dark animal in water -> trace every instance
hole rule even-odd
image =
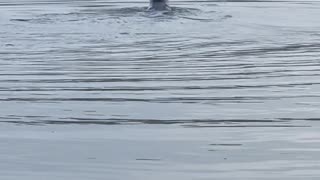
[[[157,10],[161,11],[165,10],[169,10],[170,8],[168,4],[168,0],[150,0],[150,3],[149,10]]]

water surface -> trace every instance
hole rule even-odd
[[[1,124],[0,175],[1,179],[108,179],[213,179],[232,179],[236,176],[240,179],[319,179],[319,158],[320,80],[320,34],[319,29],[320,1],[171,1],[172,10],[163,12],[147,11],[148,1],[127,1],[91,0],[87,1],[29,0],[10,1],[0,0],[0,120]]]

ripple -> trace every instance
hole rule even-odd
[[[216,1],[170,0],[171,9],[167,11],[147,11],[148,1],[132,0],[107,1],[103,0],[20,0],[16,2],[3,0],[0,4],[0,126],[0,157],[0,177],[15,179],[39,179],[39,177],[69,179],[150,179],[150,175],[163,179],[213,179],[217,177],[229,179],[294,179],[298,177],[319,177],[320,69],[320,37],[318,23],[320,15],[320,2],[276,1],[242,1],[238,0]]]
[[[0,100],[5,112],[2,117],[20,116],[19,121],[58,123],[60,118],[74,117],[74,113],[78,113],[80,118],[89,118],[82,124],[101,123],[90,118],[97,117],[109,119],[116,114],[129,119],[124,124],[137,120],[154,119],[153,123],[165,118],[173,120],[169,124],[177,120],[208,119],[214,121],[218,119],[273,119],[288,118],[297,119],[320,118],[320,113],[317,111],[320,85],[319,78],[319,38],[315,35],[317,31],[309,26],[301,26],[297,28],[287,24],[275,25],[274,13],[261,14],[261,7],[267,6],[266,11],[279,12],[277,19],[284,16],[278,10],[287,6],[301,10],[295,3],[276,2],[282,6],[259,2],[259,6],[245,3],[193,2],[173,2],[171,10],[159,12],[147,10],[146,3],[140,2],[136,3],[96,2],[73,2],[69,1],[46,5],[45,2],[27,5],[19,4],[6,5],[1,21],[0,48]],[[293,121],[287,121],[288,124],[269,122],[260,126],[301,126]],[[257,17],[271,18],[263,24]],[[106,121],[106,123],[116,124],[122,121]],[[305,15],[312,19],[315,12]],[[262,120],[251,126],[259,127]],[[40,115],[49,116],[42,119],[36,117]],[[10,109],[23,109],[26,111],[14,111]],[[249,125],[245,123],[237,125],[240,127]]]
[[[74,23],[85,22],[106,23],[119,22],[119,20],[133,21],[135,22],[144,20],[140,18],[155,19],[159,20],[177,20],[184,19],[202,22],[210,22],[222,20],[227,19],[233,17],[230,15],[219,15],[214,11],[210,11],[206,12],[199,9],[193,8],[189,8],[173,7],[166,11],[152,11],[148,10],[148,7],[136,7],[116,8],[112,6],[97,5],[93,7],[81,7],[86,8],[75,12],[59,13],[49,13],[39,14],[33,17],[27,18],[13,18],[9,21],[16,22],[37,24],[60,23]]]

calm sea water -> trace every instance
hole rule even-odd
[[[147,12],[148,1],[72,0],[0,0],[0,179],[107,179],[111,180],[122,179],[224,179],[320,179],[320,72],[320,1],[249,1],[171,1],[172,10],[164,12]]]

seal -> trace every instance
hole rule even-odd
[[[157,10],[159,11],[170,10],[170,8],[168,4],[168,0],[150,0],[150,5],[148,9],[149,10]]]

